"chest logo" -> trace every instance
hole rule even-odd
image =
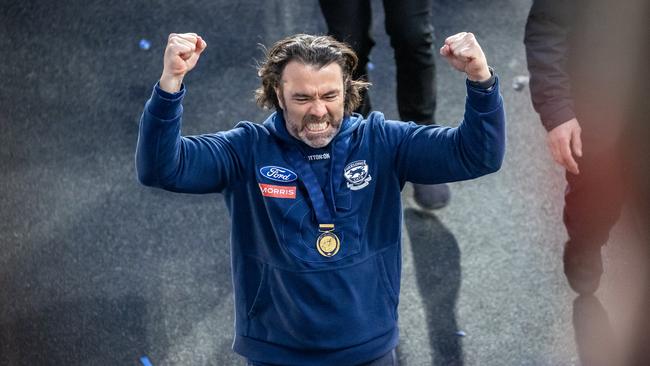
[[[372,178],[369,174],[369,168],[365,160],[357,160],[347,165],[344,169],[344,176],[347,182],[347,187],[352,190],[359,190],[367,186],[372,179]]]
[[[297,180],[297,174],[290,170],[289,169],[275,166],[265,166],[260,169],[260,174],[266,178],[276,181],[281,182],[291,182]]]

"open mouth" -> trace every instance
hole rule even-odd
[[[306,130],[311,133],[316,133],[323,132],[327,130],[330,124],[330,117],[326,115],[320,118],[315,118],[312,116],[305,118],[303,122]]]
[[[329,124],[328,121],[324,120],[323,121],[315,122],[308,122],[305,126],[306,129],[310,132],[321,132],[326,130]]]

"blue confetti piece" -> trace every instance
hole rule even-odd
[[[462,331],[458,331],[457,330],[456,335],[460,337],[465,337],[466,335],[466,333],[465,332],[461,330]]]
[[[151,46],[151,44],[148,40],[144,39],[142,39],[139,41],[139,45],[140,49],[145,50],[149,50]]]
[[[368,71],[371,71],[375,69],[375,65],[371,62],[369,62],[368,61],[367,66]]]
[[[147,356],[142,356],[140,359],[141,362],[143,366],[153,366],[151,362],[150,361]]]

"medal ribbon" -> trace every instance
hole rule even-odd
[[[296,145],[288,146],[285,156],[292,166],[298,171],[300,180],[307,191],[310,200],[318,223],[320,231],[332,231],[334,228],[334,215],[326,200],[325,195],[309,163]],[[343,174],[342,169],[347,157],[346,153],[350,137],[346,136],[335,140],[332,147],[332,158],[330,176],[326,185],[326,190],[333,205],[334,212],[336,211],[335,202],[333,195],[335,189],[340,185],[343,178]]]

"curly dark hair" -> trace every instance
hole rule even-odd
[[[370,83],[364,81],[352,79],[352,74],[358,63],[358,58],[350,46],[329,36],[318,36],[303,34],[296,34],[276,42],[266,53],[266,58],[257,70],[263,84],[255,91],[256,102],[260,107],[280,109],[280,105],[275,90],[279,85],[284,68],[291,60],[296,60],[306,65],[311,65],[321,68],[335,62],[341,67],[345,88],[344,111],[349,115],[359,106],[362,100],[362,92],[369,87]]]

